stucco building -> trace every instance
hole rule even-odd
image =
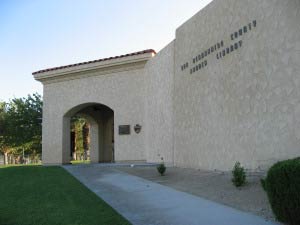
[[[187,21],[177,29],[175,39],[157,54],[152,49],[130,54],[87,62],[38,71],[33,73],[35,79],[42,82],[44,86],[43,133],[43,164],[61,164],[70,162],[70,118],[76,114],[84,116],[91,124],[91,162],[124,161],[136,161],[159,162],[162,156],[167,164],[183,167],[226,170],[231,169],[235,161],[240,161],[246,168],[253,169],[266,168],[278,160],[300,156],[300,0],[215,0]]]

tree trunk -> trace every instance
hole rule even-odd
[[[21,164],[22,162],[22,157],[21,156],[18,156],[14,159],[16,160],[15,163],[17,164]]]
[[[84,155],[84,160],[87,160],[87,152],[89,148],[89,125],[86,123],[85,122],[82,128],[83,143]]]
[[[4,165],[7,165],[8,163],[8,153],[6,152],[4,152]]]

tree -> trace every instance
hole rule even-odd
[[[84,160],[87,160],[87,152],[89,149],[89,124],[86,122],[85,122],[82,128],[83,145],[84,153]]]
[[[40,94],[34,94],[32,95],[28,95],[27,98],[17,98],[13,99],[8,103],[2,103],[0,111],[0,124],[1,128],[0,141],[2,152],[5,151],[2,149],[9,149],[12,154],[20,156],[23,152],[28,153],[34,156],[41,153],[41,139],[42,129],[41,125],[42,111],[42,102]]]
[[[0,142],[1,144],[3,140],[1,138],[4,132],[4,125],[6,110],[6,103],[4,102],[0,102]]]
[[[8,162],[8,155],[10,151],[11,150],[7,144],[4,133],[5,131],[5,118],[7,114],[7,103],[3,102],[0,102],[0,152],[3,153],[4,157],[4,164],[7,164]]]
[[[87,120],[82,117],[78,116],[73,116],[71,122],[71,129],[75,134],[75,155],[73,155],[73,157],[76,161],[78,155],[84,156],[82,157],[84,158],[82,159],[87,160],[87,152],[89,148],[89,125],[87,121]]]

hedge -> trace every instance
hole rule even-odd
[[[267,193],[272,209],[277,219],[282,222],[293,225],[300,225],[300,157],[298,158],[292,159],[279,162],[273,165],[269,170],[266,178],[264,182],[265,189]]]

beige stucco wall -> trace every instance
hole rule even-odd
[[[163,161],[169,165],[173,165],[173,123],[172,119],[173,115],[173,104],[172,97],[173,93],[174,63],[174,42],[171,42],[153,58],[148,61],[145,67],[145,87],[146,91],[145,106],[145,143],[147,158],[147,162],[161,162],[161,156]]]
[[[63,133],[63,116],[72,108],[81,104],[88,103],[100,103],[105,105],[114,110],[115,152],[115,161],[130,160],[146,160],[144,144],[144,132],[137,134],[133,131],[134,124],[144,124],[144,73],[142,69],[136,69],[134,70],[126,71],[107,74],[46,84],[44,84],[43,133],[43,164],[49,164],[64,163],[62,160],[63,137],[68,139],[68,132]],[[123,125],[126,124],[131,125],[131,135],[118,135],[118,125]]]
[[[138,64],[142,60],[146,65],[127,66],[131,59],[124,58],[97,64],[92,69],[90,64],[79,66],[79,71],[72,72],[72,68],[61,69],[57,73],[70,74],[66,77],[62,76],[56,82],[51,73],[36,78],[48,80],[44,85],[43,146],[43,164],[62,163],[63,139],[67,139],[68,132],[63,132],[63,115],[76,106],[86,103],[101,103],[114,110],[115,156],[117,161],[128,160],[146,160],[150,162],[159,162],[162,156],[167,164],[185,167],[224,170],[230,170],[236,161],[240,161],[247,169],[264,169],[279,160],[300,156],[300,0],[215,0],[177,29],[175,40],[170,43],[154,57],[132,56],[132,64]],[[224,46],[194,64],[193,59],[204,51],[222,41]],[[241,46],[220,59],[215,54],[242,40]],[[118,125],[131,124],[131,135],[118,136]],[[240,30],[247,26],[247,32],[231,40],[231,35]],[[191,73],[190,70],[206,60],[207,66]],[[141,133],[137,134],[132,130],[135,124],[142,125]],[[98,66],[107,68],[98,73]]]
[[[289,158],[300,155],[300,29],[300,0],[214,0],[213,2],[177,29],[175,45],[174,112],[174,140],[175,162],[177,166],[211,169],[227,170],[232,168],[235,161],[239,161],[247,168],[254,169],[267,167],[277,160]],[[218,60],[215,53],[211,54],[205,58],[208,64],[204,69],[191,74],[189,69],[194,66],[192,58],[223,39],[225,47],[232,43],[230,34],[253,21],[257,20],[257,27],[248,32],[237,39],[243,41],[242,47]],[[189,62],[189,68],[182,72],[181,67],[184,62]]]

